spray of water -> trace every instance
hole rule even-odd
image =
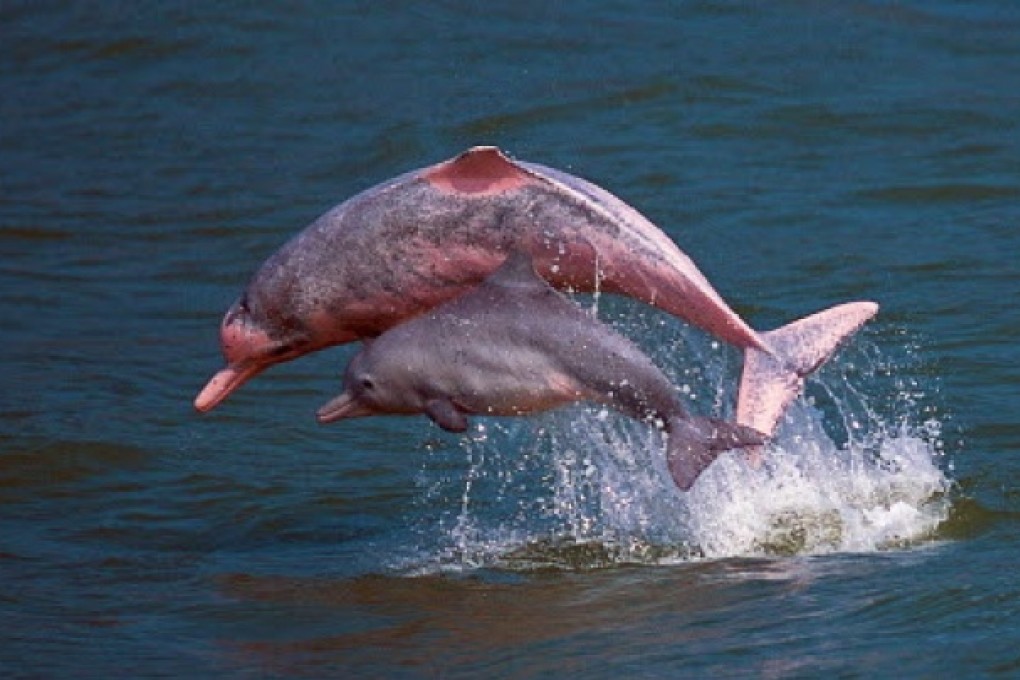
[[[749,464],[741,452],[727,452],[706,471],[688,494],[676,489],[665,466],[663,434],[599,407],[576,407],[535,418],[479,421],[470,436],[434,441],[420,475],[422,522],[416,529],[417,554],[395,566],[415,573],[480,569],[589,569],[628,563],[653,564],[733,557],[793,555],[906,548],[930,541],[949,514],[951,481],[944,471],[936,381],[919,370],[915,345],[898,342],[896,355],[885,356],[876,342],[865,337],[857,339],[811,381],[806,394],[790,408],[760,467]],[[613,322],[632,338],[646,338],[645,349],[670,377],[695,412],[731,417],[739,359],[733,351],[666,321],[625,318]]]

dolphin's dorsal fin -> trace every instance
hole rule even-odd
[[[541,278],[535,270],[532,257],[524,251],[516,249],[510,252],[504,263],[489,276],[486,282],[492,285],[517,289],[528,288],[544,289],[550,286]]]
[[[477,146],[471,148],[454,158],[427,169],[422,173],[422,177],[435,188],[446,193],[473,196],[492,195],[517,190],[524,186],[538,182],[531,172],[517,164],[494,146]]]

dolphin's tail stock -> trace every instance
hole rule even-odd
[[[817,369],[830,358],[842,342],[858,330],[878,312],[878,305],[871,302],[855,302],[836,306],[801,319],[762,335],[773,352],[771,355],[755,349],[745,349],[745,360],[738,396],[735,422],[753,428],[771,437],[786,408],[798,396],[804,385],[804,378]],[[760,451],[756,449],[749,452],[752,462],[758,462]]]
[[[666,456],[668,468],[677,486],[684,491],[689,490],[702,472],[722,453],[728,450],[753,446],[759,446],[766,441],[767,435],[752,428],[712,418],[680,416],[675,416],[667,422],[668,439]]]

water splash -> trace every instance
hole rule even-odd
[[[707,470],[688,494],[677,491],[665,467],[663,434],[602,408],[578,407],[533,418],[476,423],[473,435],[434,448],[419,480],[424,490],[416,553],[393,566],[416,573],[482,569],[590,569],[630,563],[653,564],[734,557],[796,555],[905,548],[931,540],[949,514],[951,481],[942,470],[941,419],[931,396],[937,393],[937,382],[918,368],[920,353],[908,343],[898,345],[899,354],[886,356],[869,339],[859,339],[811,381],[806,395],[793,404],[768,450],[764,465],[753,467],[740,452],[727,452]],[[730,349],[690,332],[676,333],[673,341],[645,347],[697,412],[731,417],[736,368]],[[637,324],[647,336],[649,324]]]

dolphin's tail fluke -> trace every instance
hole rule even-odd
[[[667,453],[667,464],[674,481],[681,490],[686,491],[690,489],[700,474],[722,453],[728,450],[753,446],[759,446],[766,441],[767,435],[752,428],[712,418],[678,416],[671,419],[667,425],[668,436]]]
[[[799,394],[803,387],[805,377],[817,369],[830,358],[842,342],[858,330],[878,312],[878,305],[871,302],[857,302],[839,305],[762,334],[773,353],[769,354],[755,349],[745,349],[745,361],[737,400],[736,422],[762,432],[771,437],[786,408]],[[752,458],[756,459],[758,454],[752,451]]]

